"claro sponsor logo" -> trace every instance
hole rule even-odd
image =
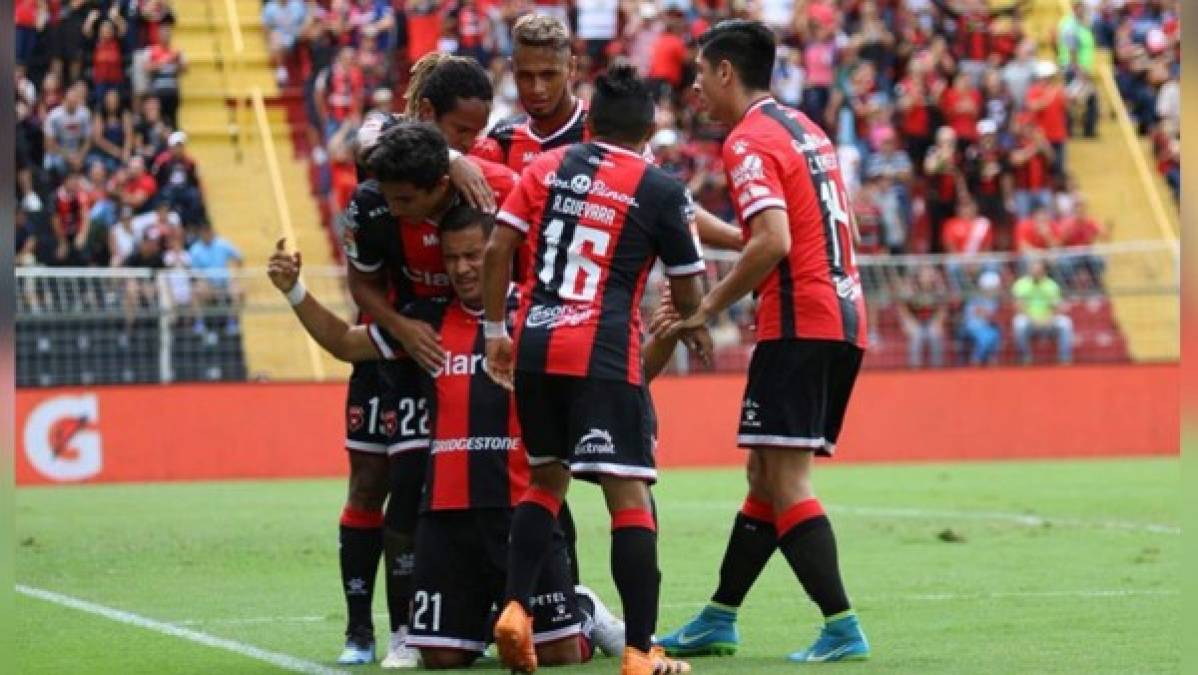
[[[96,428],[99,418],[98,399],[95,394],[57,396],[42,402],[29,413],[24,426],[24,448],[27,459],[34,469],[47,478],[57,481],[82,481],[96,476],[102,469],[102,436]]]
[[[470,451],[512,451],[520,448],[520,439],[511,437],[462,437],[458,438],[433,440],[432,453]]]

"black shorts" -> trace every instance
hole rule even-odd
[[[491,640],[493,621],[504,597],[511,509],[476,509],[472,510],[427,512],[421,515],[416,535],[411,626],[407,644],[412,647],[457,649],[482,653]],[[551,553],[544,566],[532,600],[534,641],[539,644],[568,638],[580,634],[582,618],[578,608],[570,570],[566,543],[560,530],[555,530]]]
[[[652,402],[647,388],[619,381],[516,371],[515,392],[517,412],[530,464],[536,466],[558,461],[568,466],[575,476],[592,480],[601,475],[643,479],[653,483],[657,476],[654,458],[656,423]]]
[[[428,406],[422,386],[422,374],[413,360],[374,361],[355,364],[349,382],[346,407],[346,449],[377,454],[391,454],[428,448]]]
[[[813,450],[817,455],[831,456],[834,452],[853,387],[863,359],[864,351],[851,343],[835,341],[797,339],[764,341],[757,344],[752,355],[742,407],[737,440],[740,448],[779,447]]]

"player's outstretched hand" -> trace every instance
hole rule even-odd
[[[484,361],[484,369],[494,382],[509,391],[514,391],[514,346],[510,337],[502,337],[500,338],[491,338],[486,341],[486,357]]]
[[[430,373],[435,373],[441,369],[444,363],[445,355],[440,343],[440,339],[436,331],[427,322],[401,317],[394,325],[386,327],[403,345],[406,352],[424,369]]]
[[[268,275],[273,284],[281,291],[285,293],[293,288],[299,276],[302,266],[302,257],[298,251],[293,254],[286,253],[284,249],[285,239],[281,238],[276,243],[275,250],[268,262]]]
[[[451,162],[448,173],[453,184],[465,198],[470,205],[481,211],[488,213],[494,213],[497,207],[495,202],[494,195],[480,168],[464,156],[460,156]]]
[[[665,329],[665,336],[669,337],[682,338],[684,333],[688,333],[701,328],[705,328],[711,318],[711,313],[703,303],[695,312],[685,319],[673,323]]]
[[[647,327],[649,332],[657,339],[666,339],[668,330],[675,324],[680,322],[681,318],[669,300],[668,295],[664,295],[658,307],[650,318]]]

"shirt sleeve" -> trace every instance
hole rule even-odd
[[[379,270],[383,265],[384,243],[382,229],[376,221],[380,216],[380,208],[385,215],[387,207],[381,198],[372,200],[360,187],[355,193],[347,209],[338,216],[342,248],[347,259],[360,272],[371,273]]]
[[[743,224],[747,224],[752,217],[768,208],[787,209],[779,168],[773,155],[767,151],[760,140],[755,140],[746,134],[728,140],[724,145],[723,158],[728,186],[738,219]]]
[[[657,240],[658,254],[662,261],[668,276],[687,276],[702,273],[705,267],[695,221],[695,208],[689,191],[675,180],[669,179],[673,187],[665,196],[658,221]]]
[[[528,167],[505,200],[497,216],[498,223],[512,228],[527,236],[539,198],[543,198],[540,181],[536,162]]]

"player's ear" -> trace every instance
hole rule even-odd
[[[418,104],[417,113],[420,121],[427,121],[431,122],[435,120],[435,110],[432,105],[431,101],[427,98],[422,98]]]
[[[734,79],[735,71],[730,61],[726,60],[722,60],[717,64],[716,71],[719,82],[725,86],[732,84]]]

